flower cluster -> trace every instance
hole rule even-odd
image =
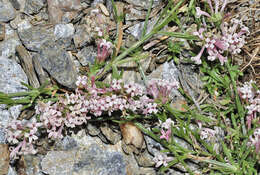
[[[171,157],[169,157],[165,154],[160,153],[156,154],[154,158],[153,157],[153,161],[156,163],[155,167],[157,168],[161,166],[162,164],[164,167],[168,166],[168,162],[172,161],[174,159]]]
[[[256,153],[258,153],[260,149],[260,128],[256,128],[252,136],[249,137],[249,141],[248,145],[253,145],[255,148]]]
[[[178,89],[179,87],[179,83],[174,79],[170,82],[166,80],[156,79],[152,79],[148,84],[147,90],[149,95],[151,95],[155,100],[159,100],[164,104],[169,101],[170,94],[173,88],[174,89]]]
[[[198,55],[190,59],[197,64],[201,64],[201,56],[206,48],[208,55],[207,59],[211,61],[218,59],[222,65],[227,61],[227,57],[223,56],[224,52],[228,52],[234,54],[240,53],[241,49],[245,43],[245,34],[249,33],[248,28],[243,25],[241,20],[235,19],[231,19],[230,23],[222,22],[223,15],[221,15],[228,1],[225,0],[222,7],[220,11],[218,11],[220,3],[219,0],[215,0],[215,12],[212,6],[211,0],[207,0],[211,10],[211,15],[204,11],[202,11],[198,6],[196,9],[196,16],[199,17],[203,15],[210,18],[211,22],[213,17],[218,18],[218,21],[221,21],[220,30],[219,32],[207,31],[207,28],[206,24],[197,31],[192,34],[196,35],[202,41],[203,45]]]
[[[16,147],[11,147],[11,157],[14,158],[18,155],[31,153],[35,154],[36,150],[33,148],[33,144],[39,138],[35,135],[38,131],[38,127],[42,127],[47,133],[49,138],[55,139],[63,137],[63,132],[64,128],[73,128],[83,124],[93,117],[98,117],[102,115],[110,115],[116,111],[120,111],[125,114],[130,113],[135,113],[147,115],[157,113],[158,108],[156,103],[146,95],[147,93],[143,87],[135,83],[124,84],[121,80],[113,80],[110,87],[104,87],[100,88],[96,85],[94,77],[90,80],[85,76],[83,76],[78,78],[76,84],[78,88],[76,89],[75,93],[67,94],[67,93],[59,98],[56,102],[50,102],[45,103],[41,102],[35,107],[37,116],[39,114],[39,121],[38,123],[34,117],[31,121],[24,121],[14,120],[7,129],[8,142],[14,145],[19,145]]]
[[[107,41],[104,39],[103,39],[99,41],[97,47],[98,51],[97,52],[97,60],[99,63],[103,63],[108,57],[112,52],[112,46],[113,46],[111,42]]]
[[[42,126],[42,123],[39,122],[38,123],[34,117],[31,121],[23,120],[24,121],[16,120],[15,119],[6,127],[7,133],[7,140],[10,144],[14,145],[18,145],[16,147],[14,146],[10,146],[10,157],[14,159],[17,158],[17,155],[26,154],[34,154],[37,152],[34,148],[33,145],[37,139],[38,140],[37,134],[38,128]]]
[[[201,128],[200,133],[200,138],[203,140],[207,139],[211,139],[211,138],[215,137],[216,131],[209,128]]]
[[[260,119],[259,121],[260,107],[260,90],[257,90],[253,88],[252,84],[255,84],[255,82],[251,80],[252,81],[246,82],[245,82],[243,86],[238,88],[238,92],[239,92],[241,98],[246,100],[247,104],[248,103],[250,104],[246,107],[248,111],[247,114],[247,124],[249,130],[251,127],[252,122],[254,119],[258,120],[259,123]]]
[[[171,128],[174,124],[174,123],[169,117],[166,121],[161,124],[162,130],[161,128],[161,132],[162,136],[161,134],[160,139],[166,139],[166,141],[170,141],[169,140],[171,137]]]

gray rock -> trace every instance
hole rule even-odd
[[[102,150],[98,145],[94,144],[92,144],[87,150],[81,151],[80,155],[81,155],[79,160],[75,163],[73,168],[76,173],[74,173],[79,175],[83,174],[102,175],[112,175],[110,174],[117,175],[125,175],[126,173],[126,164],[124,160],[124,158],[122,154],[118,152],[111,152]]]
[[[21,5],[20,4],[18,1],[19,0],[9,0],[9,1],[16,10],[20,10]]]
[[[57,41],[56,41],[59,45],[63,45],[66,49],[67,48],[71,45],[72,41],[72,38],[75,30],[73,24],[69,23],[71,24],[59,24],[55,25],[54,30],[54,34]]]
[[[76,31],[73,38],[74,43],[76,48],[82,47],[88,43],[90,43],[92,40],[92,38],[88,32],[87,27],[86,25],[78,25],[80,26],[76,26]]]
[[[140,40],[141,38],[142,32],[144,27],[144,23],[146,22],[141,22],[136,24],[135,24],[127,29],[126,32],[130,33],[132,35],[137,39]],[[157,20],[157,18],[153,18],[153,19],[148,21],[147,30],[146,29],[146,34],[150,32],[154,26]]]
[[[60,23],[65,12],[68,13],[67,16],[70,16],[78,12],[81,8],[80,0],[47,0],[48,5],[49,19],[51,23],[55,24]]]
[[[44,0],[26,0],[24,11],[25,13],[30,14],[35,14],[39,13],[39,12],[44,6]]]
[[[16,171],[15,170],[15,169],[10,166],[8,172],[8,174],[6,175],[17,175]]]
[[[173,61],[169,61],[171,62],[166,62],[163,64],[157,67],[152,73],[147,76],[148,79],[160,79],[167,80],[171,82],[173,79],[174,78],[175,80],[179,80],[179,76],[180,72],[176,66],[175,65]],[[171,97],[172,99],[176,97],[181,98],[183,98],[181,94],[175,89],[173,89],[171,93]]]
[[[53,151],[49,152],[43,159],[41,163],[42,170],[50,175],[61,175],[59,174],[68,175],[74,174],[77,175],[87,174],[96,175],[111,175],[109,174],[121,175],[126,174],[126,166],[123,157],[119,152],[115,152],[105,151],[100,147],[96,144],[91,144],[89,147],[83,150],[75,151],[77,150],[65,151]]]
[[[47,153],[47,154],[43,159],[41,163],[42,171],[50,175],[58,175],[62,174],[64,175],[68,175],[72,174],[73,170],[73,167],[76,162],[77,158],[76,155],[76,151],[51,151]]]
[[[72,137],[66,136],[65,137],[57,142],[55,146],[56,146],[56,149],[62,150],[66,150],[65,151],[74,149],[78,147],[77,142]]]
[[[76,69],[71,57],[70,56],[65,50],[53,41],[52,40],[48,40],[41,45],[40,50],[38,57],[40,63],[45,70],[62,85],[71,88],[75,88],[76,86],[75,84],[77,77]]]
[[[4,128],[0,128],[0,144],[6,143],[6,136]]]
[[[26,175],[43,175],[43,173],[41,171],[40,163],[43,156],[37,155],[38,156],[34,155],[24,155],[24,161],[26,169]]]
[[[15,10],[12,5],[8,0],[0,0],[0,22],[7,22],[15,18],[16,14]]]
[[[75,30],[73,24],[69,23],[71,24],[56,24],[54,28],[54,34],[56,38],[56,39],[65,38],[71,37],[74,33]]]
[[[94,0],[91,4],[92,7],[96,7],[98,3],[100,3],[104,4],[104,0]]]
[[[141,19],[146,16],[146,12],[141,10],[138,10],[134,8],[130,8],[128,13],[126,13],[125,19],[126,21],[135,20]]]
[[[111,126],[106,125],[102,125],[104,126],[100,126],[102,127],[100,128],[103,135],[109,140],[111,144],[116,144],[121,138],[121,134],[118,132],[114,131],[109,127]]]
[[[163,146],[159,143],[154,140],[150,137],[146,135],[144,135],[144,137],[147,147],[148,152],[154,156],[158,153],[163,149]]]
[[[15,30],[12,29],[9,25],[5,25],[5,40],[1,42],[0,43],[0,55],[8,58],[11,57],[15,57],[15,49],[17,45],[21,44],[20,40]]]
[[[133,5],[141,8],[148,9],[150,5],[150,0],[124,0],[130,4],[134,4]],[[153,7],[155,7],[162,3],[162,0],[154,0],[152,8]]]
[[[12,93],[25,91],[27,90],[20,82],[28,83],[28,81],[26,75],[19,64],[18,64],[13,60],[9,59],[5,57],[0,57],[0,86],[1,92],[8,93]],[[12,117],[13,118],[17,118],[20,113],[21,108],[22,106],[20,105],[14,106],[8,109],[5,109],[6,105],[0,105],[0,123],[5,126],[8,124]]]
[[[151,167],[155,165],[155,162],[153,160],[153,156],[150,155],[146,149],[145,151],[137,155],[135,153],[135,158],[139,166],[144,167]]]
[[[39,52],[41,49],[43,43],[46,43],[46,41],[52,40],[54,39],[53,30],[51,29],[46,29],[42,27],[37,26],[37,27],[29,27],[25,21],[24,23],[18,26],[18,35],[22,42],[28,50]]]
[[[92,46],[89,46],[85,47],[78,52],[77,55],[76,55],[80,63],[84,66],[90,65],[94,64],[96,56],[97,56],[97,50],[98,49],[94,48],[94,46],[90,45]]]
[[[88,123],[87,126],[87,130],[88,134],[92,136],[96,136],[100,134],[101,130],[100,132],[100,128],[95,125],[94,125],[90,123]]]

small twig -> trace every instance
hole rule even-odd
[[[243,73],[244,69],[245,69],[251,64],[257,54],[259,50],[259,48],[258,46],[255,50],[254,48],[253,55],[251,55],[248,51],[244,50],[251,58],[247,65],[244,66],[241,70]]]

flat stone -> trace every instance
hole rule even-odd
[[[9,1],[16,10],[20,10],[21,5],[20,4],[18,1],[19,0],[9,0]]]
[[[47,0],[48,5],[49,19],[51,23],[55,24],[60,23],[65,12],[70,12],[75,13],[73,12],[78,12],[81,8],[80,0]]]
[[[80,26],[76,26],[76,31],[73,38],[74,43],[76,48],[82,47],[86,45],[86,44],[91,42],[92,40],[92,38],[89,32],[88,27],[87,25],[78,25]]]
[[[159,151],[163,149],[163,146],[161,144],[154,140],[150,137],[146,135],[144,135],[144,137],[147,147],[148,152],[154,156],[159,153],[161,152]]]
[[[66,48],[69,48],[71,46],[72,42],[73,35],[75,31],[73,24],[69,23],[71,24],[59,24],[55,25],[54,29],[54,33],[56,41],[56,43]]]
[[[35,27],[33,27],[27,26],[26,22],[24,25],[20,25],[18,28],[18,35],[22,42],[28,50],[39,52],[41,50],[42,44],[49,40],[53,40],[54,38],[53,31],[54,30],[50,29],[49,30],[39,26]]]
[[[50,175],[71,175],[73,171],[73,167],[76,162],[77,158],[76,155],[76,151],[51,151],[47,153],[47,154],[43,159],[41,163],[42,170],[46,173]]]
[[[10,153],[8,147],[8,145],[6,144],[0,144],[0,156],[1,154],[0,159],[0,175],[6,175],[8,173],[9,165],[9,157]]]
[[[97,50],[94,46],[90,45],[92,46],[87,46],[82,49],[78,52],[76,56],[77,56],[77,58],[79,61],[83,66],[92,65],[94,64],[97,54]]]
[[[151,167],[155,165],[155,162],[153,160],[153,155],[152,157],[146,149],[143,153],[142,151],[141,153],[136,155],[135,153],[135,158],[139,166],[144,167]]]
[[[135,24],[127,29],[126,32],[131,34],[132,35],[137,39],[140,40],[141,38],[142,32],[144,27],[144,23],[146,22],[141,22],[136,24]],[[157,18],[153,18],[153,19],[148,21],[146,33],[144,34],[148,34],[150,31],[151,33],[151,31],[155,24],[157,20]]]
[[[53,78],[57,80],[57,82],[64,86],[71,88],[75,88],[76,87],[75,83],[77,79],[76,67],[75,66],[70,55],[65,51],[66,50],[55,43],[55,42],[51,40],[46,40],[48,41],[44,42],[38,55],[38,58],[41,65]]]
[[[7,175],[17,175],[17,173],[16,173],[15,169],[10,166],[9,169],[9,170]]]
[[[55,148],[61,150],[66,150],[64,151],[71,150],[78,148],[78,146],[76,140],[71,137],[67,136],[65,136],[65,137],[61,139],[55,144]]]
[[[26,0],[25,7],[24,9],[25,13],[31,14],[35,14],[39,13],[39,11],[43,8],[45,4],[44,5],[44,0]]]
[[[100,134],[101,130],[100,132],[100,127],[97,127],[96,125],[89,123],[87,125],[87,133],[92,136],[96,136]]]
[[[28,83],[28,81],[26,75],[20,65],[15,61],[1,56],[0,59],[0,86],[1,92],[7,93],[11,93],[22,92],[27,90],[20,82]],[[5,109],[7,105],[0,105],[0,123],[5,126],[5,124],[6,126],[11,119],[12,118],[16,118],[19,116],[20,112],[22,106],[20,105],[14,106],[8,109]]]
[[[100,126],[102,127],[100,128],[103,135],[105,135],[105,137],[109,140],[111,144],[116,144],[121,138],[121,134],[118,132],[113,131],[110,127],[111,126],[106,125],[102,125],[104,126]]]
[[[0,22],[8,22],[13,19],[15,18],[16,14],[15,10],[12,5],[9,1],[10,0],[0,0]]]
[[[9,25],[5,25],[5,40],[1,42],[0,43],[0,55],[8,58],[13,57],[15,57],[15,50],[16,46],[21,44],[20,40],[15,30],[12,29]]]
[[[150,0],[125,0],[126,2],[137,7],[140,7],[142,9],[148,9],[150,5]],[[152,8],[153,7],[155,7],[162,3],[162,0],[154,0]]]
[[[2,144],[6,142],[6,138],[5,129],[4,128],[0,128],[0,144]]]
[[[26,175],[42,175],[40,164],[41,160],[43,156],[37,155],[38,156],[34,155],[24,155],[24,163],[26,168],[25,172],[26,170]]]
[[[71,23],[69,24],[56,24],[54,28],[54,34],[57,40],[58,39],[63,38],[67,38],[72,37],[72,34],[73,36],[75,30],[73,24]]]

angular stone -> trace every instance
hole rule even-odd
[[[126,2],[137,7],[143,8],[144,9],[148,9],[150,5],[150,0],[125,0]],[[162,0],[154,0],[152,8],[153,7],[155,7],[162,3]]]
[[[5,40],[1,42],[0,43],[0,55],[8,58],[13,57],[15,57],[15,49],[17,45],[21,44],[20,40],[15,30],[12,29],[9,25],[5,25]]]
[[[42,67],[55,79],[62,85],[70,88],[74,88],[76,87],[75,83],[77,79],[76,67],[75,66],[69,54],[62,48],[53,41],[51,40],[46,40],[48,41],[44,42],[38,55],[39,62],[40,62]]]
[[[58,142],[57,141],[55,147],[57,148],[55,149],[64,150],[66,151],[78,148],[78,144],[77,144],[76,140],[69,136],[65,136],[62,140],[61,138]]]
[[[26,168],[25,173],[26,171],[26,175],[42,175],[40,164],[42,157],[43,156],[36,155],[38,156],[32,155],[24,155],[24,163]]]
[[[89,123],[87,125],[87,131],[89,135],[94,136],[95,136],[99,135],[101,131],[100,132],[100,128],[93,124]]]
[[[16,14],[15,10],[12,5],[8,0],[0,0],[0,22],[7,22],[15,18]]]
[[[94,46],[87,46],[85,47],[78,52],[76,56],[81,64],[84,66],[90,65],[94,64],[97,54],[97,50],[98,49],[94,48]]]
[[[9,59],[5,57],[0,57],[0,91],[6,93],[12,93],[25,91],[27,90],[20,82],[28,83],[28,81],[26,75],[20,65],[16,63],[16,61]],[[11,117],[17,118],[20,113],[21,108],[22,106],[20,105],[14,106],[8,109],[5,109],[5,105],[0,105],[0,120],[1,124],[6,125],[8,124],[9,120],[11,120]]]
[[[101,128],[100,128],[103,135],[105,135],[105,137],[111,142],[109,143],[116,144],[121,138],[121,134],[118,132],[113,131],[108,125],[103,125],[105,126],[101,126]]]
[[[76,31],[73,38],[74,43],[76,48],[82,47],[88,43],[90,43],[92,40],[92,38],[89,33],[87,28],[89,27],[86,25],[78,25],[80,26],[76,26]]]
[[[40,86],[40,85],[36,74],[34,68],[33,64],[32,57],[28,51],[21,45],[19,45],[16,47],[16,51],[19,58],[24,71],[26,73],[29,80],[30,85],[31,85],[35,88],[41,87]]]
[[[153,160],[153,156],[150,155],[146,149],[145,151],[137,155],[135,153],[135,158],[139,166],[144,167],[151,167],[155,165],[155,162]]]
[[[9,0],[9,1],[16,10],[20,10],[21,5],[20,4],[18,1],[19,0]]]
[[[73,24],[69,23],[71,24],[56,24],[54,28],[54,34],[57,40],[58,39],[63,38],[67,38],[72,37],[72,34],[73,36],[75,30]]]
[[[46,156],[43,159],[41,163],[42,170],[46,173],[50,175],[71,175],[73,171],[73,167],[76,162],[77,158],[76,157],[76,151],[50,151],[52,152],[48,152]]]
[[[3,143],[5,143],[6,139],[5,129],[4,128],[0,128],[0,141],[1,145]]]
[[[76,11],[76,12],[80,10],[81,8],[80,0],[47,0],[48,5],[49,19],[51,23],[56,24],[61,22],[62,17],[64,14],[64,12],[72,12],[72,13]]]
[[[39,52],[41,49],[42,44],[49,40],[53,40],[54,39],[53,30],[51,29],[46,29],[42,27],[36,26],[38,27],[29,27],[31,26],[26,27],[22,27],[22,24],[21,27],[18,27],[18,35],[22,42],[28,50]]]
[[[0,175],[6,175],[8,173],[9,165],[9,157],[10,153],[8,147],[8,145],[6,144],[0,144],[0,156],[1,154],[0,159]]]
[[[157,154],[161,152],[159,151],[163,149],[163,146],[161,144],[154,140],[150,137],[146,135],[144,135],[144,137],[147,147],[148,152],[153,155],[155,156]]]
[[[35,14],[39,13],[39,12],[44,6],[44,0],[26,0],[25,7],[24,9],[25,13],[31,14]]]

